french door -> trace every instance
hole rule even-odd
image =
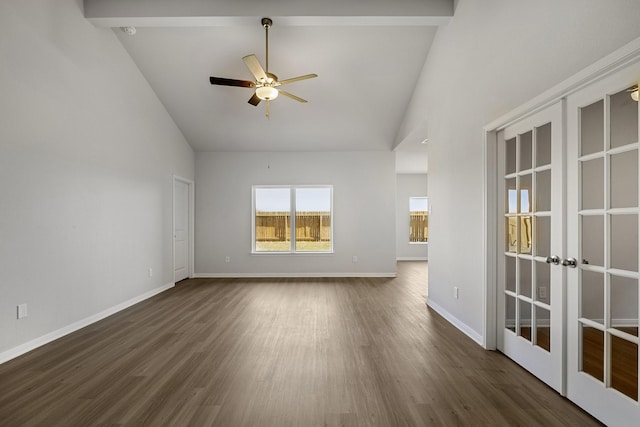
[[[640,216],[639,191],[639,112],[637,99],[631,96],[640,78],[640,65],[632,65],[593,84],[567,98],[567,253],[577,261],[567,271],[567,397],[610,426],[639,425],[640,407],[638,403],[638,315],[640,303],[639,288],[639,243],[638,236]]]
[[[563,225],[564,209],[563,192],[564,186],[563,159],[563,102],[558,103],[501,130],[497,135],[498,151],[498,210],[504,226],[498,228],[498,349],[559,392],[563,394],[564,312],[564,285],[561,263],[564,246],[564,232]]]
[[[497,348],[608,426],[640,425],[639,381],[640,241],[640,116],[638,85],[640,81],[640,43],[640,39],[553,89],[556,93],[530,104],[551,106],[517,119],[509,115],[489,126],[488,140],[496,143],[496,192],[488,191],[488,200],[497,205],[497,233],[496,258]],[[489,155],[487,162],[491,168],[494,160]]]

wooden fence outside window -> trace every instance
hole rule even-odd
[[[428,211],[411,211],[410,214],[410,237],[409,242],[428,242]]]
[[[255,220],[255,237],[257,242],[290,241],[290,236],[291,220],[289,212],[257,212]],[[296,241],[301,241],[318,242],[320,241],[331,242],[331,216],[330,212],[296,212]]]

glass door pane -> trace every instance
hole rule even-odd
[[[600,209],[604,208],[604,158],[596,158],[581,161],[581,177],[582,181],[581,190],[581,209],[585,210],[590,209]]]
[[[636,149],[614,154],[610,158],[610,174],[611,208],[621,208],[634,207],[638,206],[638,181],[636,178],[638,175],[638,151]]]
[[[638,345],[634,343],[616,336],[612,334],[611,339],[611,387],[636,401],[638,400]]]
[[[551,351],[550,332],[550,311],[544,308],[536,306],[536,340],[535,344],[539,347],[549,352]]]
[[[631,98],[630,93],[636,85],[634,85],[609,97],[610,110],[610,127],[609,131],[610,137],[610,148],[615,148],[631,144],[638,142],[638,102]]]
[[[582,350],[581,355],[581,371],[601,382],[604,381],[604,357],[605,353],[604,348],[604,331],[592,327],[581,325],[581,346]]]
[[[526,342],[547,352],[551,352],[551,264],[547,263],[547,257],[551,256],[552,228],[552,123],[546,122],[538,126],[534,126],[504,141],[504,198],[505,236],[504,255],[505,329]]]
[[[604,101],[600,100],[590,105],[582,108],[581,107],[580,112],[580,155],[583,156],[599,152],[604,149]]]

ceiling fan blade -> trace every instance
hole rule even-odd
[[[292,83],[297,81],[309,79],[314,78],[319,76],[316,74],[308,74],[301,76],[292,78],[279,81],[277,85],[282,85]]]
[[[308,101],[299,97],[296,96],[290,93],[279,89],[279,94],[281,94],[297,101],[303,103],[307,103]]]
[[[254,106],[257,106],[261,101],[261,99],[254,93],[253,95],[248,102],[249,103]]]
[[[250,81],[233,79],[215,77],[211,76],[210,79],[210,83],[213,85],[222,85],[227,86],[244,87],[251,88],[255,87],[255,83]]]
[[[249,69],[252,74],[253,74],[257,81],[266,81],[267,77],[266,73],[254,53],[246,56],[242,58],[246,65]]]

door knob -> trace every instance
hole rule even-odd
[[[546,263],[551,264],[557,265],[560,263],[560,259],[559,257],[554,255],[555,256],[548,256],[546,259]]]
[[[562,260],[562,265],[564,266],[568,266],[571,268],[576,268],[577,264],[577,262],[575,258],[568,258]]]

